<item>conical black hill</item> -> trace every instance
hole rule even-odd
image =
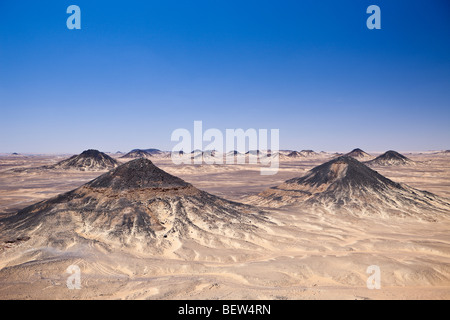
[[[386,159],[401,159],[405,160],[408,159],[408,158],[397,152],[392,150],[388,150],[384,155],[380,156]]]
[[[359,148],[357,148],[346,154],[344,155],[358,159],[370,158],[371,156],[367,153],[361,149]]]
[[[413,216],[433,222],[441,214],[448,214],[450,210],[450,204],[447,199],[441,198],[431,193],[415,189],[403,184],[396,183],[349,156],[341,156],[310,170],[305,176],[288,180],[279,186],[268,189],[261,193],[254,200],[269,206],[280,206],[298,204],[330,212],[344,212],[357,215],[375,214],[385,216]]]
[[[100,151],[92,149],[91,149],[83,151],[80,155],[80,157],[88,157],[97,158],[101,157],[103,153],[100,152]]]
[[[407,165],[414,164],[414,161],[413,161],[399,153],[391,150],[379,156],[373,160],[367,162],[368,165],[379,165],[383,166],[400,165]]]
[[[86,186],[94,188],[110,188],[114,190],[140,189],[149,188],[176,188],[189,186],[190,184],[179,178],[171,175],[155,166],[149,159],[140,158],[126,163],[111,171],[99,177],[86,185]]]
[[[0,233],[12,239],[28,238],[33,247],[51,246],[63,250],[78,243],[85,247],[93,238],[96,244],[102,243],[106,246],[132,246],[136,249],[154,253],[161,253],[172,247],[176,252],[184,251],[180,243],[186,240],[195,246],[206,244],[209,248],[219,243],[223,248],[223,238],[235,248],[237,244],[248,246],[248,238],[254,237],[253,233],[257,228],[254,223],[266,220],[253,212],[259,212],[256,208],[223,199],[198,189],[179,178],[171,175],[158,168],[148,159],[137,159],[124,164],[77,189],[28,207],[9,217],[0,220]],[[189,256],[193,252],[187,248],[185,255]]]
[[[129,158],[129,159],[146,158],[150,158],[153,156],[148,152],[144,150],[137,149],[130,151],[130,152],[120,158],[126,159]]]
[[[66,169],[89,170],[106,170],[114,168],[120,164],[117,161],[106,154],[97,150],[90,149],[85,151],[78,155],[73,156],[70,158],[62,161],[52,166],[45,167],[51,169]]]
[[[353,158],[348,156],[341,156],[312,169],[306,176],[289,180],[285,183],[295,183],[305,185],[315,186],[315,187],[326,184],[338,184],[342,186],[363,187],[379,188],[389,186],[397,188],[401,188],[401,185],[392,181]]]

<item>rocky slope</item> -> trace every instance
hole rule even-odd
[[[0,221],[2,236],[8,239],[26,239],[34,246],[50,246],[62,250],[75,245],[96,243],[107,247],[111,245],[131,247],[150,252],[175,251],[188,242],[210,247],[225,247],[256,248],[248,240],[254,236],[258,230],[261,235],[265,232],[258,228],[258,223],[267,223],[265,216],[253,207],[226,200],[200,190],[179,178],[171,175],[155,166],[150,160],[140,158],[127,163],[72,191],[33,205],[22,210],[16,214]]]
[[[153,156],[148,152],[144,150],[136,149],[134,150],[133,150],[121,157],[121,159],[138,159],[140,158],[151,159]]]
[[[274,207],[289,205],[300,205],[311,208],[333,212],[342,211],[353,214],[375,214],[385,216],[412,216],[432,221],[437,215],[450,213],[450,203],[448,199],[442,198],[431,193],[415,189],[406,185],[397,183],[387,178],[351,157],[342,156],[314,168],[303,177],[291,179],[276,187],[271,188],[250,199],[252,202]]]
[[[409,165],[413,165],[416,163],[415,162],[399,153],[395,151],[390,150],[374,159],[365,163],[368,165],[373,166],[396,166]]]
[[[116,160],[105,154],[97,150],[90,149],[83,152],[79,155],[73,156],[54,165],[50,166],[46,166],[45,169],[60,169],[69,170],[92,171],[103,171],[112,169],[118,166],[119,164]]]
[[[351,157],[360,161],[366,161],[373,158],[367,153],[361,149],[357,148],[346,154],[344,155],[350,157]]]

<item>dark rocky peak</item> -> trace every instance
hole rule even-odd
[[[111,171],[99,177],[86,185],[86,186],[94,188],[110,188],[114,190],[145,189],[143,188],[158,188],[169,189],[190,186],[190,184],[179,178],[171,175],[155,166],[149,159],[140,158],[126,163]]]

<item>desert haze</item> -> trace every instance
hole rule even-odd
[[[446,152],[402,153],[391,151],[375,154],[358,149],[337,154],[308,150],[279,152],[280,168],[276,175],[262,176],[259,165],[244,164],[202,165],[174,165],[166,151],[136,149],[127,154],[107,154],[94,150],[88,150],[79,155],[66,156],[5,154],[0,156],[0,299],[450,299],[450,154]],[[74,264],[81,270],[81,289],[70,291],[66,282],[70,274],[65,271]],[[381,289],[369,289],[367,267],[376,265],[381,270]],[[221,156],[209,153],[208,157]]]

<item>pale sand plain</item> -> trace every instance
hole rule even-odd
[[[172,252],[156,255],[124,248],[117,248],[108,251],[94,244],[85,248],[77,246],[61,251],[54,248],[33,248],[22,242],[3,244],[0,250],[0,299],[450,299],[450,218],[442,217],[436,223],[413,218],[388,218],[341,215],[327,212],[310,212],[299,207],[287,207],[278,209],[268,209],[268,216],[274,224],[261,226],[264,233],[261,237],[252,237],[248,239],[258,249],[214,248],[196,243],[179,243],[179,247],[189,249],[190,255],[178,256],[174,247]],[[307,159],[282,160],[278,174],[271,176],[262,176],[258,165],[206,165],[174,166],[169,159],[156,158],[152,161],[162,169],[191,183],[198,188],[230,200],[245,202],[248,197],[291,178],[302,176],[310,169],[326,161],[330,155]],[[98,176],[102,172],[48,171],[10,172],[13,167],[35,167],[55,163],[62,159],[52,156],[14,157],[0,157],[0,212],[4,217],[28,205],[76,188]],[[404,154],[418,163],[414,166],[396,167],[375,167],[374,169],[392,180],[435,193],[440,196],[450,198],[450,156],[427,154]],[[81,290],[69,290],[65,284],[69,274],[65,272],[69,265],[78,265],[81,270]],[[365,269],[372,265],[380,266],[381,273],[381,289],[368,289],[366,283],[368,276]]]

